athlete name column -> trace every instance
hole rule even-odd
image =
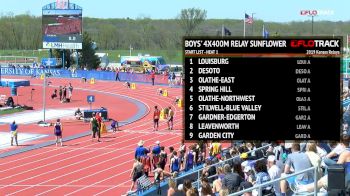
[[[199,94],[198,99],[199,103],[198,108],[198,130],[197,135],[198,139],[229,139],[234,138],[234,131],[239,129],[239,122],[235,122],[232,116],[227,113],[230,111],[239,109],[239,105],[227,105],[226,98],[231,94],[232,94],[236,79],[233,73],[227,75],[228,71],[227,67],[230,63],[230,58],[198,58],[198,80],[199,84],[198,89]]]

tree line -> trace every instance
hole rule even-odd
[[[153,49],[157,49],[161,50],[166,49],[181,49],[182,37],[185,35],[193,35],[212,36],[221,35],[222,25],[230,31],[232,36],[239,36],[243,35],[243,21],[235,19],[205,19],[206,15],[206,11],[193,14],[201,14],[202,20],[198,21],[190,20],[181,17],[183,13],[181,11],[178,18],[172,19],[156,19],[144,18],[132,19],[128,18],[122,19],[107,19],[91,18],[87,17],[83,18],[83,31],[88,33],[93,41],[97,43],[98,48],[102,50],[129,49],[130,45],[134,50]],[[29,14],[17,15],[6,15],[2,14],[0,17],[0,50],[10,49],[29,50],[33,50],[42,48],[42,44],[41,17],[33,16]],[[279,23],[275,22],[265,22],[261,20],[255,20],[253,25],[246,25],[246,35],[262,36],[262,26],[264,25],[271,36],[291,36],[302,35],[306,36],[311,35],[311,21]],[[350,33],[350,21],[343,22],[343,21],[334,22],[328,21],[314,21],[314,35],[338,35],[345,36]],[[186,16],[191,18],[191,15]]]

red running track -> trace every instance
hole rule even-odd
[[[109,109],[109,117],[121,121],[125,121],[135,115],[138,109],[136,105],[128,100],[119,97],[108,95],[103,93],[106,85],[102,84],[95,86],[80,83],[80,81],[76,80],[67,81],[66,79],[49,79],[51,85],[47,87],[46,96],[46,109],[71,109],[72,113],[71,116],[61,117],[61,120],[63,120],[64,132],[65,137],[77,134],[89,130],[89,124],[81,121],[77,121],[73,115],[76,108],[89,108],[89,107],[86,101],[86,96],[91,94],[95,95],[96,99],[93,108],[98,108],[103,106]],[[38,79],[30,79],[33,86],[18,88],[18,96],[14,97],[15,102],[19,102],[21,104],[25,104],[34,107],[34,111],[41,111],[43,106],[42,102],[43,98],[43,89],[42,85],[43,81]],[[33,145],[39,143],[54,139],[52,127],[40,127],[35,124],[19,124],[19,133],[32,133],[49,135],[50,136],[35,140],[29,141],[24,143],[20,143],[20,147],[0,148],[0,153]],[[57,89],[59,85],[67,85],[70,81],[74,87],[73,92],[72,101],[69,103],[61,103],[58,99],[51,99],[50,96],[55,88]],[[0,88],[0,94],[10,96],[10,87],[5,88]],[[9,129],[9,125],[3,123],[0,127],[0,131],[6,131]],[[49,122],[55,122],[56,119],[46,120]],[[117,92],[107,88],[107,90],[117,94]],[[32,89],[34,89],[32,98],[30,95]],[[25,113],[31,113],[31,111],[26,111]],[[97,90],[99,91],[90,92],[93,90]]]
[[[183,127],[183,116],[182,109],[173,104],[174,97],[182,95],[182,89],[173,88],[169,89],[169,97],[165,97],[156,95],[156,90],[159,86],[142,85],[138,84],[136,90],[127,89],[119,82],[107,82],[99,81],[94,85],[81,84],[73,79],[75,87],[87,88],[107,92],[112,92],[138,99],[146,104],[151,108],[151,112],[141,119],[133,123],[122,127],[122,132],[104,134],[101,143],[91,142],[91,137],[84,137],[74,140],[65,143],[65,147],[60,147],[50,146],[16,155],[2,159],[0,163],[0,195],[120,195],[124,194],[129,190],[131,183],[129,175],[133,163],[134,151],[139,140],[144,139],[146,147],[153,147],[158,139],[168,150],[168,146],[173,146],[178,149]],[[167,126],[165,121],[161,121],[160,126],[160,131],[153,132],[152,112],[154,104],[162,108],[169,106],[175,107],[174,131],[166,130]],[[57,79],[56,83],[67,82],[67,80]],[[105,98],[106,103],[112,101],[113,97]]]

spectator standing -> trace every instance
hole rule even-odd
[[[168,75],[168,79],[169,87],[173,86],[172,85],[172,74],[170,72]]]
[[[145,141],[141,140],[137,143],[138,146],[135,151],[135,159],[140,158],[144,156],[148,153],[149,153],[149,150],[144,147],[144,142]]]
[[[119,68],[116,68],[116,72],[115,70],[116,74],[116,79],[114,80],[119,81],[120,81],[119,74]]]
[[[62,86],[59,86],[59,100],[62,101],[62,99],[63,91]]]
[[[67,95],[67,87],[65,86],[63,87],[63,91],[62,100],[65,101],[66,101]]]
[[[68,98],[71,99],[72,95],[73,87],[71,83],[69,83],[68,92]]]
[[[160,145],[160,141],[156,141],[155,144],[157,145],[153,147],[152,152],[154,155],[159,156],[159,155],[161,151]]]
[[[180,85],[183,85],[184,83],[184,76],[182,71],[180,74]]]
[[[176,80],[175,82],[176,77],[174,71],[171,77],[172,86],[175,86],[175,84]]]
[[[273,180],[277,179],[281,177],[281,172],[280,168],[276,165],[276,159],[274,155],[270,155],[267,160],[268,166],[268,172],[271,180]],[[281,196],[280,186],[278,182],[277,182],[273,184],[273,188],[276,196]]]
[[[16,146],[18,146],[18,142],[17,137],[18,133],[17,129],[18,131],[18,126],[15,122],[14,120],[10,126],[11,143],[11,146],[13,146],[13,139],[15,140],[16,144]]]
[[[155,75],[155,71],[152,70],[151,72],[151,76],[152,84],[154,87]]]

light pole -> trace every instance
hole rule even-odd
[[[75,57],[76,55],[76,60],[77,68],[79,68],[79,54],[78,50],[75,50],[75,55],[76,53]]]
[[[133,49],[131,45],[129,47],[129,56],[131,56],[131,52]]]
[[[43,106],[43,124],[45,125],[48,124],[44,121],[46,121],[46,88],[47,84],[46,81],[46,77],[48,77],[51,75],[48,73],[43,73],[43,102],[42,100]]]
[[[254,14],[255,14],[257,13],[252,13],[252,36],[254,36]]]
[[[43,123],[45,123],[46,119],[45,120],[46,116],[46,73],[44,73],[43,86]]]
[[[312,36],[314,33],[314,15],[311,15],[312,19]]]
[[[314,17],[318,15],[318,14],[317,10],[301,10],[300,13],[300,15],[305,16],[305,15],[310,17],[311,15],[311,35],[314,35]]]

